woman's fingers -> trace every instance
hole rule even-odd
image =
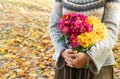
[[[74,59],[75,58],[77,54],[68,54],[68,58],[69,57]]]
[[[72,65],[72,62],[71,62],[66,59],[65,58],[65,62],[68,64]]]
[[[80,68],[86,65],[87,61],[87,58],[85,54],[83,53],[79,53],[81,54],[77,54],[75,59],[72,60],[72,61],[76,68]]]
[[[72,49],[66,49],[66,50],[62,52],[62,57],[70,61],[72,61],[70,60],[75,57],[74,56],[75,51],[74,53]]]
[[[72,67],[74,66],[71,64],[66,64],[67,66]]]
[[[72,54],[73,50],[72,52],[72,49],[67,49],[64,51],[68,54]]]
[[[68,55],[66,55],[64,59],[70,62],[72,62],[72,58]]]
[[[72,53],[72,49],[67,49],[63,51],[62,51],[61,55],[64,59],[68,54]]]
[[[69,55],[65,57],[65,61],[67,64],[67,66],[71,67],[75,67],[73,63],[73,58],[72,57],[74,56],[71,55]]]
[[[62,52],[62,56],[65,60],[65,62],[66,62],[68,66],[72,67],[76,67],[75,66],[76,63],[72,61],[76,61],[75,60],[77,56],[77,51],[73,51],[72,49],[67,49]],[[75,63],[75,64],[74,65],[74,63]]]
[[[73,65],[71,61],[70,63],[69,61],[65,59],[65,60],[67,64],[66,65],[70,67],[75,67],[74,63]]]
[[[72,50],[68,50],[65,54],[64,56],[65,62],[66,62],[68,66],[76,68],[80,68],[84,66],[85,65],[87,60],[85,55],[83,54],[85,53],[79,53],[79,54],[75,52],[76,53],[69,53],[70,51]],[[68,51],[69,51],[69,52],[68,52]]]
[[[65,54],[67,55],[63,58],[66,59],[70,62],[73,62],[73,58],[74,60],[76,56],[76,54]]]

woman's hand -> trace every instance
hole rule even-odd
[[[72,64],[76,67],[74,68],[81,68],[87,64],[87,61],[89,61],[87,55],[84,53],[78,53],[74,56],[76,57],[72,60]]]
[[[66,62],[68,66],[73,67],[73,58],[74,60],[76,53],[77,55],[77,52],[72,50],[73,49],[68,49],[64,50],[61,54],[61,56],[65,59],[65,63]]]
[[[91,59],[84,53],[76,53],[78,52],[71,50],[73,49],[67,49],[63,51],[61,55],[65,60],[65,62],[66,62],[68,66],[76,68],[81,68],[87,64],[87,61],[91,61]]]

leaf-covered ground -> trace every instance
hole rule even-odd
[[[48,29],[49,23],[50,14],[52,6],[52,1],[50,0],[0,0],[0,79],[53,79],[54,73],[54,62],[52,59],[52,55],[54,51],[54,49],[50,40]],[[116,79],[120,78],[120,37],[119,39],[114,47],[115,57],[117,63],[116,63],[114,71],[115,71],[115,75]]]

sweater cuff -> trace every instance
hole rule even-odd
[[[97,52],[99,53],[96,53],[97,51],[95,47],[93,47],[95,46],[91,47],[91,49],[86,52],[91,59],[91,61],[90,61],[88,66],[91,72],[95,74],[99,74],[100,71],[105,61],[108,57],[108,56],[111,54],[106,52],[110,52],[108,50],[103,52],[108,53],[103,56],[98,55],[101,53]]]
[[[56,67],[57,69],[61,69],[65,66],[65,62],[63,57],[61,55],[62,52],[66,49],[68,48],[63,48],[61,49],[57,49],[59,50],[55,51],[56,57]],[[58,52],[57,53],[57,51],[58,51]]]
[[[91,61],[90,61],[88,66],[91,72],[95,74],[99,74],[100,68],[101,70],[102,65],[100,65],[93,55],[88,51],[87,52],[88,55],[91,59]],[[94,52],[93,51],[93,53],[94,53]]]

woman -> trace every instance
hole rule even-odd
[[[56,60],[55,79],[113,79],[113,66],[115,63],[113,54],[112,49],[117,39],[118,32],[119,30],[120,12],[120,0],[55,0],[52,12],[50,24],[50,34],[53,44],[55,48],[55,52],[52,58]],[[65,43],[59,42],[58,41],[61,35],[61,34],[57,27],[58,22],[62,16],[63,15],[69,12],[79,12],[89,16],[89,15],[93,15],[99,17],[103,23],[104,22],[108,28],[108,35],[106,39],[102,41],[98,42],[89,49],[91,50],[89,50],[84,53],[85,52],[82,52],[79,54],[71,49]],[[87,68],[83,67],[86,66],[87,66]]]

